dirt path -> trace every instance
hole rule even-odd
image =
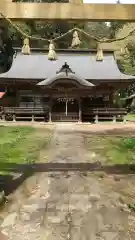
[[[86,174],[80,172],[58,173],[46,173],[40,174],[37,180],[37,187],[31,192],[31,196],[23,202],[20,208],[9,213],[2,223],[0,228],[3,234],[7,236],[7,239],[14,240],[63,240],[67,239],[72,240],[128,240],[135,239],[135,235],[129,231],[130,229],[129,224],[135,224],[135,218],[120,201],[120,194],[114,190],[114,188],[109,184],[110,182],[91,173]],[[76,131],[74,124],[58,124],[50,147],[50,158],[52,162],[74,163],[81,162],[85,163],[91,160],[94,152],[88,152],[85,146],[83,134]]]

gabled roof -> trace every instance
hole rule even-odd
[[[71,50],[57,51],[56,49],[58,59],[56,61],[52,61],[48,60],[48,52],[43,52],[43,49],[42,52],[34,52],[30,55],[22,55],[21,53],[17,53],[17,56],[14,58],[12,66],[8,72],[0,74],[0,78],[17,79],[33,79],[42,80],[54,77],[56,73],[62,66],[65,62],[69,65],[73,72],[81,78],[88,80],[122,80],[135,79],[135,76],[128,75],[121,73],[118,68],[117,63],[114,57],[113,51],[104,51],[104,61],[96,61],[96,51],[86,51],[82,50],[76,51]]]
[[[66,81],[67,82],[69,80],[75,81],[77,84],[82,85],[86,87],[91,87],[95,85],[93,84],[81,77],[77,75],[76,74],[76,73],[72,71],[72,70],[66,62],[65,63],[57,73],[53,76],[42,81],[37,84],[37,85],[42,86],[50,86],[56,82],[62,79],[62,81]]]

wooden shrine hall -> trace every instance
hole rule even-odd
[[[119,108],[113,101],[114,92],[124,88],[131,84],[135,81],[135,76],[126,75],[119,70],[113,51],[104,51],[104,56],[102,61],[98,61],[96,58],[97,51],[93,50],[56,50],[57,54],[57,60],[52,61],[48,60],[48,52],[40,49],[36,50],[32,49],[31,55],[23,55],[19,49],[14,56],[12,65],[9,71],[0,74],[0,95],[1,117],[5,120],[29,120],[50,121],[75,121],[79,122],[86,121],[86,122],[102,120],[121,120],[126,113],[125,108]]]

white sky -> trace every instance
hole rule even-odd
[[[116,3],[116,0],[83,0],[84,3]],[[120,0],[121,3],[126,4],[135,4],[135,0]]]

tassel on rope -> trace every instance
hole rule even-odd
[[[120,53],[123,54],[123,48],[121,46],[120,50]]]
[[[127,54],[128,56],[129,52],[129,51],[127,47],[125,47],[125,54]]]
[[[125,53],[125,48],[121,47],[120,50],[120,54],[121,56],[125,55],[126,51]]]
[[[129,54],[128,49],[129,48],[125,47],[120,49],[120,54],[123,55]]]
[[[55,51],[55,47],[53,42],[51,39],[49,46],[48,60],[56,60],[57,58],[56,52]]]
[[[104,56],[103,55],[103,51],[101,47],[99,46],[98,46],[96,58],[96,61],[103,61]]]
[[[80,45],[81,43],[80,38],[79,40],[78,32],[76,31],[73,32],[73,37],[71,46],[74,47],[76,47]]]
[[[28,55],[32,52],[30,50],[29,39],[28,38],[25,38],[23,42],[22,53],[23,54]]]

